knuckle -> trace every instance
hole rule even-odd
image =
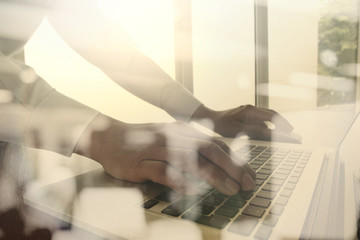
[[[215,185],[215,183],[220,181],[224,181],[224,174],[220,171],[214,168],[210,169],[209,168],[207,173],[206,173],[208,176],[208,178],[207,178],[210,183],[210,184]]]
[[[198,152],[194,150],[189,149],[189,150],[184,151],[182,155],[182,158],[177,161],[179,161],[178,166],[179,166],[181,170],[186,171],[192,173],[196,173],[198,170],[198,163],[199,161]]]
[[[159,164],[154,170],[153,168],[153,173],[151,179],[149,179],[155,182],[162,183],[166,181],[167,177],[167,165],[165,164]]]
[[[186,160],[182,162],[184,162],[193,161],[197,159],[197,155],[198,155],[197,151],[196,151],[192,149],[189,149],[183,152],[183,158]]]
[[[171,175],[169,174],[166,178],[166,185],[173,187],[173,188],[182,186],[183,185],[183,181],[181,181],[181,178],[177,175],[171,174]]]
[[[155,135],[155,139],[157,143],[161,144],[165,144],[166,142],[166,136],[163,135],[165,134],[157,133]]]
[[[215,152],[219,150],[219,148],[217,144],[213,142],[209,142],[205,145],[204,149],[203,149],[205,154],[207,155],[211,155]]]
[[[247,113],[243,114],[242,119],[242,125],[245,125],[249,123],[250,122],[251,122],[250,110],[248,110]]]
[[[242,132],[246,129],[246,123],[245,125],[246,119],[245,121],[243,116],[240,122],[239,120],[238,127],[240,130],[240,134],[244,135],[246,133]]]
[[[250,110],[254,109],[254,106],[250,104],[248,104],[244,106],[245,109]]]
[[[227,145],[221,140],[216,138],[212,140],[214,141],[213,142],[219,146],[220,148],[225,149],[227,148]]]

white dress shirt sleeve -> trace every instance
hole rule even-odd
[[[65,96],[54,89],[40,77],[36,74],[34,70],[23,64],[5,56],[0,53],[0,140],[48,150],[59,153],[66,156],[70,156],[73,152],[78,140],[88,125],[98,114],[98,112],[76,101]]]
[[[54,2],[53,10],[48,13],[47,18],[56,31],[65,41],[70,46],[89,62],[97,67],[107,74],[111,79],[130,92],[142,99],[164,110],[176,119],[185,121],[189,121],[194,112],[202,103],[180,84],[173,79],[166,73],[154,62],[140,51],[125,29],[119,24],[109,22],[100,12],[98,8],[97,1],[81,0],[77,1],[67,0],[60,0]]]

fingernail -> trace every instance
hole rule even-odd
[[[245,173],[242,178],[242,183],[244,188],[246,188],[243,190],[251,190],[253,187],[254,189],[255,183],[254,181],[248,173]]]
[[[232,194],[236,194],[240,189],[240,187],[236,182],[229,178],[228,177],[225,181],[225,184],[228,189],[229,189]]]

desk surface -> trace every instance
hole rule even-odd
[[[349,106],[342,107],[327,109],[329,108],[312,110],[288,112],[283,114],[289,121],[294,127],[294,131],[298,133],[302,136],[302,144],[307,145],[314,146],[335,147],[338,145],[352,121],[354,114],[354,110]]]

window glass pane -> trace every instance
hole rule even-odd
[[[193,56],[194,80],[194,94],[207,105],[215,109],[223,109],[249,103],[253,105],[255,101],[254,74],[254,10],[253,1],[241,0],[230,0],[226,1],[218,0],[193,0],[192,5]]]
[[[345,104],[354,102],[356,94],[356,89],[355,85],[356,81],[358,56],[358,1],[354,0],[341,0],[329,1],[321,0],[320,16],[319,23],[319,64],[318,73],[322,78],[325,86],[319,86],[317,106],[323,106],[335,104]],[[325,87],[327,85],[330,87]]]
[[[278,110],[312,109],[311,108],[353,103],[356,95],[356,81],[358,33],[358,6],[356,0],[329,0],[305,0],[301,1],[289,0],[268,1],[269,51],[269,106]]]

